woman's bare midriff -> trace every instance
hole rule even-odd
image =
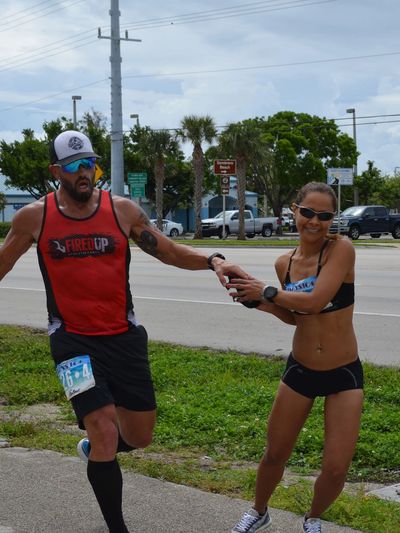
[[[353,305],[346,308],[332,312],[313,315],[296,315],[296,329],[293,340],[292,353],[294,358],[303,365],[311,369],[318,370],[328,370],[342,366],[352,362],[357,359],[358,355],[357,343],[352,323]]]

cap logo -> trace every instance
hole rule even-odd
[[[79,138],[75,136],[70,139],[68,143],[68,147],[76,151],[82,150],[82,149],[84,145],[83,141]]]

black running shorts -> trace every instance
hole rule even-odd
[[[287,363],[282,379],[285,384],[295,391],[304,396],[312,399],[318,396],[326,396],[347,390],[358,389],[363,389],[363,370],[361,362],[359,358],[349,364],[329,370],[323,371],[319,371],[307,368],[301,364],[290,354],[288,358]]]
[[[71,402],[81,428],[84,429],[83,418],[89,413],[106,405],[112,404],[136,411],[150,411],[156,408],[155,395],[149,366],[147,344],[148,339],[145,327],[132,325],[128,331],[122,334],[106,336],[88,336],[66,332],[63,325],[50,335],[50,343],[51,353],[56,366],[60,363],[78,356],[89,355],[95,380],[95,386],[71,398]]]

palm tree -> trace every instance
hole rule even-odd
[[[163,192],[164,186],[166,161],[168,157],[178,151],[178,144],[171,134],[168,130],[155,130],[147,127],[142,129],[138,142],[138,146],[148,164],[152,166],[154,171],[156,190],[155,189],[156,203],[156,208],[157,226],[162,232],[163,206]]]
[[[213,118],[208,115],[204,116],[186,115],[181,122],[181,128],[178,133],[183,142],[189,141],[193,144],[192,161],[194,176],[194,195],[195,217],[195,230],[194,239],[202,239],[201,214],[201,204],[203,192],[204,168],[204,155],[202,147],[203,142],[211,143],[215,138],[217,133],[215,124]]]
[[[232,157],[236,160],[237,182],[237,192],[239,212],[239,226],[238,239],[245,239],[245,226],[244,217],[245,203],[246,175],[248,166],[251,161],[256,158],[261,145],[261,133],[259,128],[249,121],[229,124],[220,136],[219,141],[219,150],[226,157]]]

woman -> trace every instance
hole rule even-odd
[[[328,234],[337,205],[336,197],[332,188],[322,182],[310,182],[299,191],[293,208],[300,241],[298,247],[278,258],[275,267],[282,289],[268,286],[256,279],[232,279],[226,287],[236,289],[231,295],[235,300],[245,304],[251,300],[262,300],[257,309],[273,314],[284,322],[296,326],[290,355],[270,415],[267,433],[267,446],[258,468],[254,507],[244,514],[231,533],[249,533],[264,531],[271,523],[267,505],[275,488],[280,481],[298,435],[306,420],[317,396],[325,396],[325,437],[321,472],[315,483],[311,508],[305,515],[302,530],[307,533],[321,533],[320,515],[334,502],[342,490],[357,442],[363,401],[363,373],[357,350],[357,343],[352,323],[354,303],[354,275],[355,253],[352,243],[346,238]]]

